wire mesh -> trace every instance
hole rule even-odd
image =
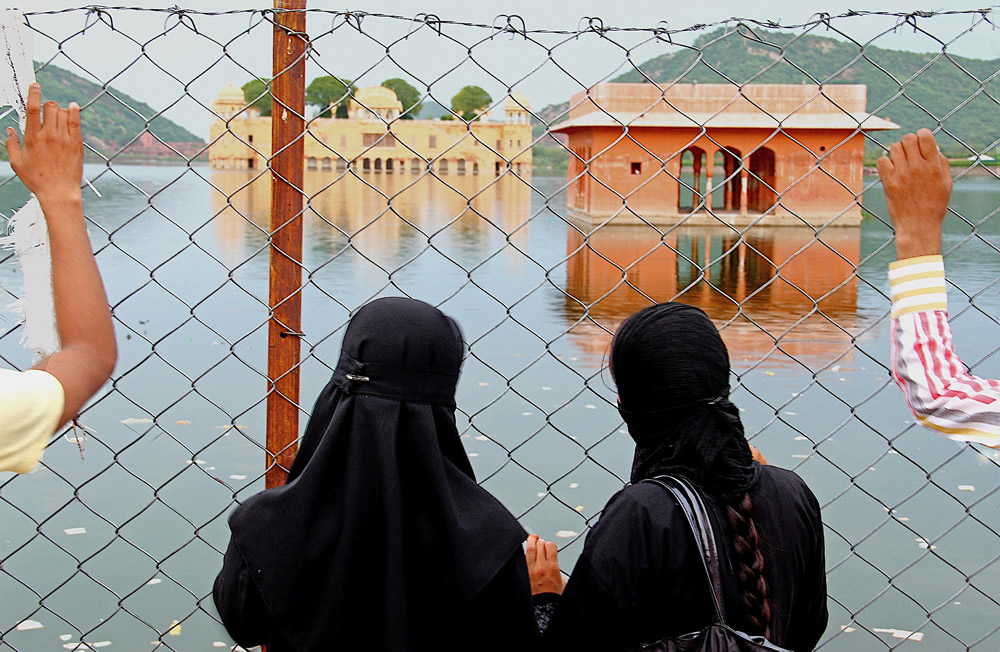
[[[874,129],[868,115],[910,130],[928,125],[950,158],[962,160],[945,236],[952,321],[961,353],[979,374],[990,377],[997,349],[998,215],[998,63],[953,54],[995,27],[995,10],[902,13],[852,12],[791,26],[749,19],[672,30],[669,25],[617,29],[587,17],[572,31],[529,29],[519,16],[500,16],[490,25],[356,12],[308,11],[307,77],[326,80],[307,91],[303,284],[302,424],[337,360],[340,337],[352,311],[378,295],[408,295],[436,304],[461,322],[469,348],[459,390],[460,430],[478,476],[530,529],[558,542],[568,572],[605,501],[627,481],[631,451],[604,362],[610,335],[623,318],[653,301],[680,300],[701,306],[717,322],[732,352],[734,396],[751,439],[773,463],[795,469],[817,493],[824,510],[831,620],[820,647],[831,650],[925,645],[933,649],[995,649],[1000,641],[1000,478],[997,454],[945,441],[915,427],[890,379],[886,264],[892,257],[892,229],[871,163],[901,131]],[[0,649],[232,649],[211,602],[211,585],[227,541],[226,516],[236,503],[264,487],[270,178],[270,48],[275,12],[87,7],[25,14],[36,40],[38,76],[50,97],[83,105],[88,177],[104,196],[85,198],[91,238],[109,289],[121,357],[112,381],[83,412],[91,433],[83,461],[74,444],[54,439],[37,473],[0,479]],[[0,360],[15,370],[31,365],[12,316],[0,326]],[[0,253],[0,287],[12,299],[19,285],[15,259]],[[0,182],[5,205],[18,206],[26,196],[16,179]],[[860,105],[847,86],[865,84]]]

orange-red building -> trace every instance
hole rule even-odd
[[[573,95],[568,118],[551,131],[566,134],[570,150],[568,208],[576,219],[596,225],[613,217],[616,223],[691,224],[858,225],[860,221],[865,132],[899,128],[893,122],[867,114],[865,85],[781,85],[675,84],[665,88],[649,83],[605,83]]]

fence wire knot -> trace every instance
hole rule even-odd
[[[511,39],[516,35],[520,35],[527,40],[527,31],[525,21],[521,16],[513,14],[499,14],[494,19],[492,24],[494,29],[494,33],[511,32]],[[503,22],[503,26],[498,26],[499,22]],[[520,24],[519,28],[516,23]]]

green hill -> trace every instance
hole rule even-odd
[[[856,44],[821,36],[754,30],[728,30],[721,28],[697,38],[694,44],[698,51],[685,49],[648,60],[633,70],[612,80],[616,82],[644,82],[647,77],[658,83],[686,83],[863,84],[867,85],[868,111],[901,125],[901,131],[875,132],[871,136],[881,142],[896,141],[902,133],[925,127],[945,129],[938,139],[944,153],[954,157],[965,157],[986,150],[1000,138],[1000,104],[996,98],[1000,99],[1000,80],[985,81],[1000,69],[1000,59],[984,60],[934,53],[914,53],[867,46],[863,50]],[[563,121],[568,103],[548,106],[539,112],[546,120]],[[868,157],[875,157],[880,150],[872,143],[868,148]]]
[[[149,106],[112,87],[104,88],[68,71],[50,64],[37,72],[36,76],[43,89],[43,99],[56,101],[64,106],[74,100],[84,108],[81,115],[84,138],[88,144],[104,154],[113,154],[147,129],[165,142],[194,143],[203,142],[200,138],[165,117],[157,117],[147,124],[147,120],[157,112]],[[3,127],[14,123],[13,114],[4,120]]]
[[[913,53],[868,46],[863,50],[853,43],[807,34],[796,39],[794,34],[758,30],[739,32],[720,29],[700,36],[695,43],[702,53],[687,50],[657,57],[640,65],[639,69],[658,83],[681,82],[686,83],[863,84],[867,85],[868,111],[896,122],[907,132],[923,127],[936,128],[940,122],[948,133],[980,152],[1000,136],[1000,105],[983,92],[983,82],[1000,69],[1000,59],[981,60],[937,53]],[[615,82],[639,82],[645,79],[638,69],[616,78]],[[899,133],[877,131],[873,136],[883,142],[898,139]],[[946,137],[942,145],[959,153],[972,154]],[[995,97],[1000,97],[1000,82],[991,81],[986,89]]]

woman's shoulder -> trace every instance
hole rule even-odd
[[[797,497],[808,502],[817,503],[815,496],[804,479],[792,470],[770,465],[761,465],[757,486],[757,490],[771,494],[780,494],[792,497]]]
[[[794,471],[772,466],[762,466],[757,484],[751,491],[755,510],[767,526],[786,530],[797,522],[804,531],[812,532],[815,537],[822,531],[822,521],[820,503],[805,481]]]
[[[665,489],[652,482],[640,482],[627,485],[617,492],[609,499],[593,529],[611,529],[617,531],[625,529],[640,532],[652,530],[658,531],[671,525],[676,516],[683,516],[676,504]]]

